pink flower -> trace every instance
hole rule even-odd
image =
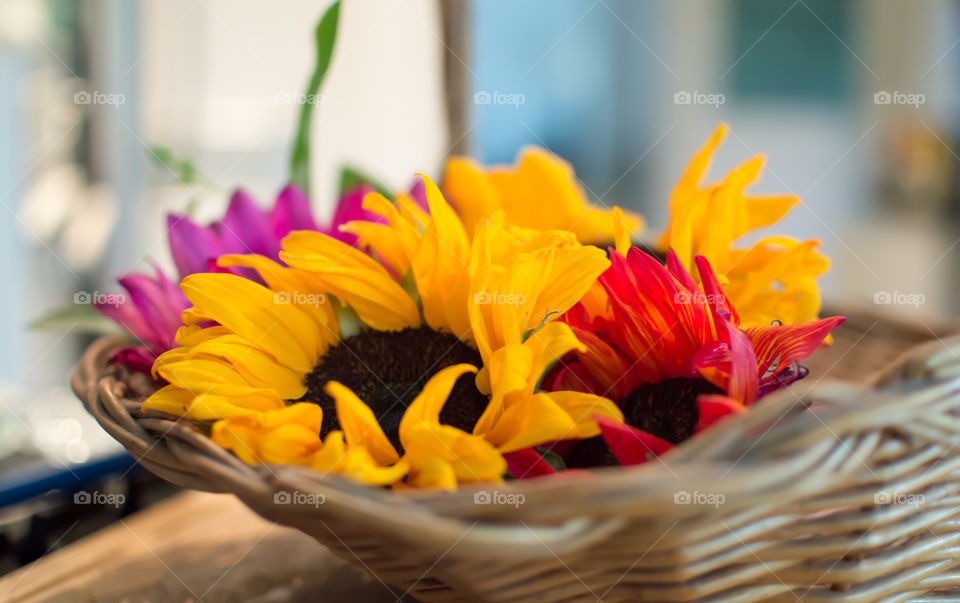
[[[311,215],[309,198],[298,188],[290,184],[280,192],[272,208],[266,211],[260,209],[249,194],[239,189],[233,194],[223,218],[203,227],[185,216],[170,214],[167,219],[170,250],[180,279],[192,273],[228,270],[259,280],[253,272],[243,268],[222,269],[216,266],[216,259],[225,254],[260,254],[275,260],[279,260],[280,242],[292,230],[317,230],[352,245],[356,243],[356,235],[338,231],[341,225],[354,220],[382,221],[382,217],[362,209],[363,197],[374,189],[364,185],[357,186],[342,196],[328,225],[319,226]],[[158,355],[175,346],[175,335],[181,323],[180,313],[190,305],[179,288],[158,268],[156,277],[145,274],[131,274],[118,280],[129,295],[119,304],[97,303],[97,309],[138,339],[141,345],[123,348],[115,352],[111,360],[123,364],[132,370],[147,373]],[[422,185],[418,182],[411,192],[415,199],[422,199]]]
[[[129,294],[119,303],[97,303],[96,308],[105,316],[115,322],[140,341],[142,345],[126,347],[114,352],[111,361],[121,363],[132,370],[149,374],[156,356],[175,346],[174,337],[181,323],[180,313],[191,305],[178,286],[167,278],[159,268],[155,277],[145,274],[132,274],[119,279],[120,284]]]

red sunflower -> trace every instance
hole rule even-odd
[[[730,414],[740,412],[761,397],[806,375],[806,369],[797,363],[812,354],[845,318],[835,317],[802,324],[757,326],[741,331],[737,313],[725,295],[707,260],[699,255],[695,260],[702,286],[688,273],[671,250],[665,266],[635,247],[624,256],[611,251],[612,266],[598,279],[610,300],[606,312],[593,315],[580,303],[560,319],[570,325],[586,349],[560,362],[545,383],[546,388],[587,392],[613,399],[624,413],[625,423],[599,419],[603,439],[586,440],[566,452],[570,466],[591,466],[599,464],[636,464],[660,454]]]

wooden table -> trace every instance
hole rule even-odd
[[[103,602],[159,602],[208,603],[248,601],[258,603],[322,601],[358,603],[403,600],[398,593],[333,556],[313,539],[297,531],[271,523],[255,515],[232,496],[187,492],[147,509],[49,555],[0,579],[1,602],[44,601],[70,603]]]

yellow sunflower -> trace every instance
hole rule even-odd
[[[486,169],[471,159],[460,157],[450,158],[446,165],[443,188],[451,204],[457,209],[467,227],[471,229],[485,219],[496,209],[504,209],[509,223],[517,226],[545,230],[570,230],[583,243],[605,245],[613,241],[615,229],[612,212],[588,202],[571,166],[567,162],[542,148],[528,147],[520,152],[515,166],[496,166]],[[642,231],[644,221],[638,214],[626,212],[627,224],[631,234],[636,235]]]
[[[502,212],[482,224],[471,242],[460,219],[430,180],[425,178],[429,213],[402,196],[395,205],[378,195],[369,195],[364,206],[386,217],[387,224],[355,222],[348,226],[377,257],[316,232],[293,232],[282,241],[281,264],[257,255],[223,256],[218,264],[254,269],[264,285],[232,274],[194,274],[180,285],[193,306],[184,313],[176,348],[158,358],[153,371],[171,383],[151,396],[143,406],[196,420],[213,421],[211,438],[248,463],[292,463],[345,474],[365,483],[411,487],[454,487],[458,484],[501,480],[507,468],[502,454],[553,440],[592,437],[600,433],[593,414],[623,419],[615,405],[601,397],[573,392],[539,393],[536,386],[551,364],[568,352],[582,347],[566,325],[550,320],[572,306],[609,264],[602,250],[581,245],[570,232],[540,232],[504,227]],[[344,316],[355,317],[349,332]]]
[[[748,233],[773,224],[782,218],[790,208],[801,201],[795,196],[746,196],[745,189],[757,179],[764,162],[762,155],[752,158],[733,170],[719,183],[701,185],[713,154],[727,132],[727,125],[721,124],[703,147],[694,156],[671,195],[668,225],[657,242],[658,251],[665,252],[672,247],[687,270],[693,272],[694,257],[701,254],[708,259],[723,283],[724,290],[738,310],[744,327],[766,326],[776,319],[787,325],[813,321],[818,317],[821,301],[816,278],[828,269],[829,261],[815,249],[821,244],[816,240],[800,241],[783,236],[764,237],[749,248],[736,248],[735,242]]]

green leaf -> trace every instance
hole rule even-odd
[[[315,31],[316,53],[316,65],[307,87],[305,99],[319,98],[319,91],[332,59],[334,45],[336,38],[339,18],[340,0],[336,0],[325,13],[318,24]],[[301,109],[290,164],[290,182],[296,185],[309,195],[310,136],[314,102],[303,102]]]
[[[28,324],[30,329],[44,331],[86,333],[100,335],[114,335],[123,333],[122,329],[115,323],[104,316],[91,304],[76,304],[71,306],[52,311]]]
[[[565,471],[567,468],[565,462],[561,456],[555,452],[546,449],[542,447],[538,447],[536,450],[547,463],[556,471]]]
[[[360,185],[364,184],[370,186],[385,197],[389,199],[393,197],[392,192],[377,179],[352,166],[345,166],[341,169],[340,178],[339,195],[343,195],[350,190]]]
[[[170,171],[181,184],[191,184],[197,182],[197,171],[193,164],[189,160],[176,157],[174,153],[168,148],[152,144],[149,148],[150,156],[154,162]]]

